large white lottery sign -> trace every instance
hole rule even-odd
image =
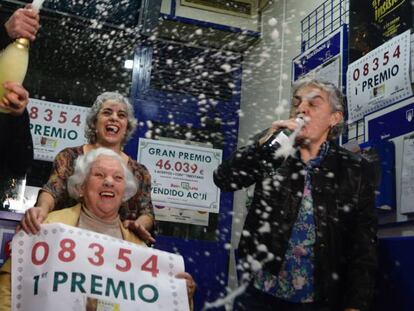
[[[185,209],[189,209],[207,212],[219,213],[220,191],[214,184],[213,179],[213,172],[221,162],[222,156],[222,151],[217,149],[207,148],[165,141],[145,139],[141,138],[139,142],[138,161],[146,166],[150,172],[152,177],[152,200],[155,205]]]
[[[58,152],[68,147],[78,146],[87,142],[84,136],[84,130],[86,121],[86,117],[90,108],[77,106],[55,103],[31,98],[27,108],[29,113],[31,133],[33,138],[34,148],[34,158],[40,160],[49,161],[53,161]]]
[[[412,95],[409,67],[410,57],[410,30],[407,31],[385,43],[348,66],[347,79],[348,122],[351,123],[360,119],[366,115]]]
[[[183,257],[177,255],[138,245],[86,230],[60,224],[44,224],[39,235],[28,235],[23,232],[17,233],[12,243],[12,311],[39,310],[51,310],[68,311],[79,310],[134,311],[142,310],[188,311],[189,307],[185,280],[175,278],[176,273],[184,271]]]

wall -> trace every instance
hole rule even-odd
[[[414,236],[414,226],[412,222],[414,219],[414,214],[405,215],[407,214],[401,214],[401,186],[402,172],[403,152],[404,136],[397,137],[391,140],[395,145],[395,168],[396,190],[396,209],[395,213],[388,213],[379,215],[379,227],[378,236],[382,238],[383,237],[410,236]]]
[[[205,22],[234,27],[247,30],[254,31],[259,31],[258,26],[258,16],[253,16],[250,18],[240,17],[226,14],[222,14],[181,5],[179,0],[176,0],[175,15],[179,17],[183,17]],[[162,0],[161,13],[166,14],[171,14],[171,7],[173,0]]]

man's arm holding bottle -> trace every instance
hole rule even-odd
[[[36,35],[39,28],[39,13],[32,9],[30,3],[23,8],[16,10],[8,20],[0,27],[1,31],[0,30],[1,43],[0,48],[5,48],[5,45],[15,39],[20,38],[27,38],[32,41],[36,38]],[[8,94],[3,98],[0,99],[0,107],[10,110],[10,113],[15,116],[20,116],[22,115],[27,104],[26,95],[28,94],[23,94],[27,91],[22,86],[15,83],[5,82],[4,87],[8,90]]]
[[[32,9],[30,3],[24,7],[26,8],[21,8],[15,11],[12,15],[0,28],[0,48],[2,49],[6,47],[9,43],[18,38],[27,38],[31,41],[35,40],[37,32],[40,26],[39,23],[39,13]]]
[[[9,111],[9,114],[2,114],[1,121],[3,123],[3,128],[7,128],[7,132],[2,137],[7,144],[8,151],[6,156],[4,157],[9,174],[16,177],[24,176],[32,161],[33,157],[33,148],[32,139],[29,126],[30,125],[28,113],[26,108],[29,100],[29,95],[22,85],[14,82],[6,81],[3,85],[8,92],[3,98],[0,98],[0,107]],[[0,45],[0,49],[5,47],[8,42],[20,37],[34,40],[39,27],[39,17],[38,13],[31,9],[31,5],[27,5],[26,7],[15,11],[12,15],[5,23],[0,25],[0,44],[6,45]]]
[[[32,139],[29,126],[30,125],[29,116],[26,108],[29,98],[28,92],[18,83],[10,82],[5,82],[4,85],[9,92],[0,101],[0,107],[4,107],[11,113],[7,114],[1,114],[0,122],[5,122],[3,128],[7,128],[7,132],[1,137],[7,137],[5,142],[7,143],[6,149],[3,158],[6,162],[9,175],[15,177],[23,177],[26,173],[32,162],[33,158],[33,148]],[[4,106],[4,102],[7,102],[7,106]]]

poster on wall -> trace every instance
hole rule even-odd
[[[363,118],[367,114],[371,113],[399,101],[412,95],[409,64],[410,62],[410,32],[409,30],[390,40],[348,66],[347,77],[347,86],[348,124]]]
[[[404,139],[403,149],[402,164],[401,190],[401,214],[414,213],[414,204],[413,206],[414,198],[414,136],[412,137],[408,137]]]
[[[395,147],[394,142],[385,140],[378,142],[369,142],[360,145],[361,150],[361,154],[367,161],[371,168],[370,177],[370,181],[375,185],[376,189],[375,204],[376,208],[386,211],[392,210],[396,208],[396,192],[395,159]]]
[[[343,53],[345,44],[346,28],[342,27],[340,30],[330,35],[322,42],[316,46],[302,53],[293,59],[292,66],[292,76],[294,81],[295,81],[306,76],[309,77],[322,79],[334,83],[337,87],[342,88],[342,75],[344,71],[342,69],[344,64]]]
[[[353,62],[376,48],[395,36],[404,32],[412,27],[412,14],[413,6],[410,0],[371,0],[367,1],[355,0],[350,0],[349,8],[349,62]]]
[[[401,136],[405,135],[414,131],[414,98],[412,97],[368,115],[364,117],[366,140],[371,142],[386,141]]]
[[[222,150],[183,144],[167,141],[154,140],[141,138],[139,144],[137,160],[147,167],[152,177],[152,200],[154,205],[214,213],[218,213],[220,204],[220,189],[214,185],[213,178],[213,172],[221,162],[222,158]]]
[[[11,228],[0,228],[0,266],[10,257],[11,251],[11,247],[10,247],[13,236],[14,236],[15,230]]]
[[[184,271],[184,261],[181,256],[147,247],[94,232],[58,223],[44,224],[38,235],[28,235],[21,231],[13,238],[12,275],[12,310],[57,310],[62,311],[85,310],[145,310],[149,311],[172,310],[190,311],[185,280],[175,278],[176,274]]]
[[[68,147],[72,147],[81,145],[87,142],[84,136],[84,130],[86,121],[86,117],[90,108],[57,103],[31,98],[27,107],[30,119],[30,127],[33,140],[34,150],[34,157],[36,160],[49,161],[53,161],[58,152]]]

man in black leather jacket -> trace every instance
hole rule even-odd
[[[339,134],[342,127],[344,107],[341,92],[333,85],[323,81],[304,79],[294,85],[292,105],[292,117],[300,116],[306,123],[298,133],[293,151],[285,144],[276,151],[268,145],[269,137],[278,136],[282,130],[294,130],[299,126],[295,118],[274,122],[266,135],[252,145],[239,149],[215,171],[214,182],[224,191],[233,191],[255,184],[254,197],[247,216],[239,247],[240,262],[238,266],[242,271],[243,279],[249,282],[247,289],[234,303],[235,310],[318,310],[335,311],[368,310],[374,289],[374,282],[377,265],[376,242],[377,223],[374,207],[374,185],[370,182],[369,167],[366,160],[339,147],[333,140]]]
[[[7,110],[10,113],[0,113],[0,144],[1,148],[0,157],[0,208],[2,207],[3,201],[13,178],[19,178],[25,175],[33,159],[33,148],[32,139],[29,126],[29,116],[26,108],[29,98],[29,94],[20,84],[12,82],[6,82],[3,85],[8,91],[4,98],[0,98],[0,107]],[[29,5],[25,8],[16,10],[8,20],[0,25],[0,48],[4,48],[14,39],[22,37],[28,38],[33,41],[39,27],[39,16]]]

